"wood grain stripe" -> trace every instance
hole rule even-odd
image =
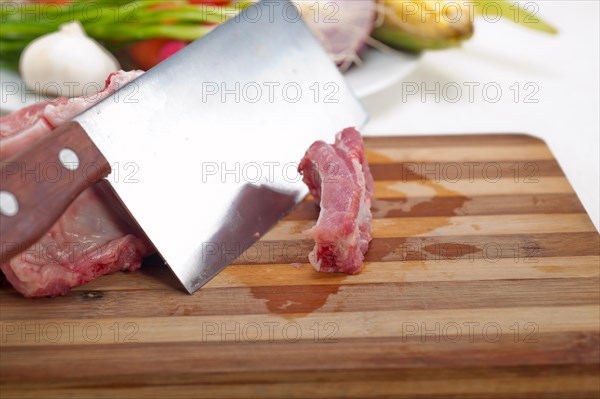
[[[243,372],[195,374],[187,373],[179,375],[165,374],[150,378],[145,375],[136,375],[136,378],[111,376],[114,385],[107,384],[106,379],[86,378],[73,379],[63,378],[31,383],[25,387],[12,383],[3,385],[3,397],[23,399],[43,397],[63,399],[67,397],[128,398],[245,398],[249,392],[260,392],[261,398],[281,398],[281,392],[286,392],[288,398],[321,398],[338,397],[341,391],[348,398],[442,398],[459,398],[468,399],[485,397],[518,399],[542,396],[552,398],[596,398],[597,370],[594,366],[558,366],[539,366],[534,369],[525,367],[470,368],[404,369],[374,369],[329,370],[325,373],[318,371],[291,371],[269,370],[269,381],[259,372]],[[318,385],[310,384],[315,380],[319,381]]]
[[[346,398],[443,398],[478,399],[482,397],[516,399],[538,397],[562,399],[567,398],[597,398],[595,391],[596,379],[589,367],[578,372],[559,368],[561,374],[548,372],[558,367],[542,367],[545,373],[534,377],[514,369],[498,368],[494,377],[473,372],[480,369],[461,369],[457,370],[477,376],[478,380],[453,378],[453,374],[444,379],[446,369],[437,369],[437,378],[432,377],[429,383],[407,378],[395,370],[396,378],[373,378],[374,374],[383,375],[381,371],[360,370],[360,377],[346,371],[347,376],[341,377],[328,370],[326,378],[319,372],[304,373],[294,372],[268,371],[273,381],[266,382],[264,377],[248,377],[249,373],[229,373],[225,382],[214,382],[209,379],[220,374],[214,373],[209,376],[188,376],[185,380],[178,376],[162,383],[144,376],[140,386],[131,381],[112,386],[100,385],[90,388],[72,388],[80,385],[80,381],[69,381],[60,388],[48,390],[37,388],[38,384],[21,389],[21,395],[12,383],[4,391],[8,398],[14,397],[20,399],[44,397],[62,399],[67,397],[128,398],[235,398],[257,397],[266,398],[281,398],[283,391],[285,398],[321,398],[340,397],[340,391]]]
[[[374,199],[372,206],[373,218],[397,217],[448,216],[463,215],[467,216],[482,215],[550,214],[563,213],[586,213],[576,194],[542,194],[539,195],[474,196],[467,199],[454,196],[450,197],[442,196],[433,198],[427,197],[417,197],[411,198],[410,202],[405,198]],[[286,221],[297,220],[317,220],[319,213],[319,209],[316,202],[310,198],[300,204],[292,213],[285,218]]]
[[[534,304],[529,308],[485,308],[454,309],[449,306],[424,310],[416,309],[381,309],[366,311],[359,309],[353,312],[317,313],[301,318],[283,319],[279,315],[229,314],[173,316],[168,321],[160,317],[135,317],[86,320],[72,319],[49,319],[42,321],[13,321],[9,319],[0,323],[2,333],[2,348],[36,346],[43,347],[53,345],[67,347],[136,343],[140,344],[182,342],[206,344],[240,343],[253,344],[260,342],[273,343],[297,343],[303,341],[334,344],[343,339],[362,339],[395,338],[406,344],[411,340],[418,344],[429,341],[440,344],[443,337],[446,342],[469,344],[478,339],[482,342],[495,343],[508,335],[514,343],[527,344],[540,344],[539,334],[576,331],[585,332],[595,332],[599,321],[600,308],[597,304],[539,307]],[[516,332],[515,322],[520,326]],[[136,328],[127,328],[128,323]]]
[[[376,198],[402,198],[423,197],[433,199],[440,196],[469,197],[484,195],[518,195],[555,194],[572,194],[573,191],[567,179],[563,177],[540,177],[536,183],[515,182],[511,179],[502,179],[498,181],[489,181],[482,179],[477,179],[472,181],[462,180],[455,182],[442,180],[438,183],[427,183],[417,182],[379,181],[375,181]]]
[[[360,274],[349,276],[341,274],[328,274],[318,273],[308,264],[303,264],[298,268],[285,264],[263,265],[233,265],[228,267],[204,287],[209,288],[273,286],[311,285],[350,285],[372,283],[386,283],[447,281],[500,280],[509,278],[516,279],[575,278],[596,278],[600,276],[600,256],[578,256],[576,257],[551,257],[519,262],[509,258],[499,259],[493,262],[482,259],[468,259],[429,261],[379,262],[368,262]],[[149,290],[174,290],[169,283],[174,281],[171,272],[157,259],[153,262],[147,262],[141,271],[124,277],[118,274],[107,275],[84,286],[76,287],[74,291],[88,292],[94,291]],[[0,298],[7,294],[0,293]]]
[[[377,180],[418,181],[429,180],[435,182],[442,180],[450,181],[480,179],[495,179],[499,176],[512,179],[516,182],[532,182],[541,176],[563,176],[562,170],[555,160],[521,160],[516,161],[476,162],[423,162],[401,163],[384,163],[380,161],[376,163],[371,163],[370,167],[374,177]]]
[[[447,309],[450,313],[457,308],[480,309],[516,307],[523,303],[536,307],[552,307],[558,304],[567,305],[597,305],[600,300],[600,285],[597,278],[548,278],[537,280],[479,280],[455,282],[451,281],[428,281],[389,283],[375,283],[348,285],[314,285],[309,292],[301,285],[207,288],[192,296],[180,292],[177,296],[166,290],[151,291],[143,290],[130,292],[120,291],[103,291],[91,298],[88,292],[76,292],[52,301],[39,301],[40,309],[30,305],[26,313],[12,311],[8,305],[14,305],[17,295],[3,297],[8,309],[3,311],[3,321],[28,320],[68,319],[72,311],[82,315],[81,320],[97,320],[105,318],[126,318],[131,315],[126,306],[136,306],[135,319],[142,317],[201,316],[225,316],[255,315],[266,320],[272,315],[304,315],[333,312],[350,314],[344,317],[353,318],[352,313],[361,312]]]
[[[508,235],[504,234],[493,235],[435,236],[410,237],[374,238],[365,257],[366,262],[399,261],[413,260],[417,261],[449,259],[456,260],[461,258],[494,260],[508,258],[519,260],[566,256],[599,256],[600,238],[596,232],[583,232],[581,233],[561,233]],[[276,264],[305,263],[309,254],[314,248],[314,241],[308,239],[291,241],[273,241],[261,240],[253,245],[231,264]],[[223,248],[223,256],[227,256],[227,248]]]
[[[596,232],[595,228],[587,214],[556,214],[549,218],[543,214],[525,215],[527,214],[515,215],[458,216],[450,217],[422,217],[374,219],[373,224],[373,234],[374,238],[399,237],[437,236],[484,235],[509,234],[518,230],[520,234]],[[279,240],[284,241],[301,240],[307,237],[303,232],[313,227],[316,222],[311,220],[308,221],[282,221],[264,236],[264,240]]]
[[[542,143],[538,144],[508,145],[474,145],[466,147],[387,147],[376,148],[367,147],[366,154],[370,163],[408,162],[484,162],[509,161],[534,160],[553,160],[553,155],[545,144]]]
[[[114,360],[98,353],[103,349],[115,354],[116,350],[127,348],[132,356],[148,357],[147,361],[132,365],[123,373],[131,375],[158,367],[158,363],[151,364],[156,355],[162,354],[167,362],[175,354],[180,354],[181,364],[170,366],[171,371],[182,371],[186,365],[189,372],[243,371],[245,364],[239,361],[241,353],[249,356],[247,361],[259,369],[328,370],[352,366],[362,368],[408,367],[402,361],[413,361],[420,356],[437,360],[439,367],[486,365],[485,354],[498,351],[498,366],[536,365],[540,363],[562,365],[577,361],[582,364],[593,364],[600,353],[598,348],[599,338],[592,325],[582,319],[600,308],[596,307],[533,308],[537,316],[521,309],[512,309],[510,315],[492,308],[486,318],[472,311],[450,314],[414,312],[376,312],[370,315],[357,313],[355,319],[344,319],[342,314],[290,322],[282,319],[259,319],[242,316],[236,321],[226,317],[194,317],[192,324],[174,316],[168,326],[158,318],[132,319],[128,321],[139,324],[136,343],[122,343],[113,336],[103,337],[94,345],[73,333],[74,342],[58,345],[32,343],[41,362],[48,356],[61,355],[47,372],[46,378],[63,377],[65,368],[73,372],[72,378],[89,376],[93,369]],[[3,347],[3,357],[0,361],[0,368],[6,381],[34,366],[17,355],[27,348],[17,344]],[[337,332],[326,340],[320,336],[315,340],[315,332],[309,328],[316,323],[338,325]],[[559,316],[570,317],[580,333],[574,333],[563,323],[551,321]],[[243,328],[255,323],[266,330],[259,335],[251,334]],[[90,367],[74,370],[68,365],[73,362],[77,364],[90,363]],[[159,342],[163,345],[153,347],[159,353],[152,355],[146,352],[150,345]],[[76,355],[84,348],[91,355],[87,360]],[[95,375],[112,374],[111,369],[96,369]],[[587,352],[564,353],[579,347],[586,347]],[[323,351],[316,362],[305,357]],[[309,352],[291,358],[286,355],[296,351]],[[357,349],[342,353],[353,344],[362,344]],[[100,328],[110,328],[109,324],[99,319]],[[180,350],[190,351],[187,355],[181,356]],[[178,342],[171,342],[173,336],[178,336]],[[525,330],[528,323],[536,327]],[[373,333],[379,325],[385,328]],[[197,364],[187,364],[196,358]],[[3,366],[12,363],[14,369]],[[268,332],[269,322],[274,327]],[[370,360],[364,358],[371,352]],[[336,357],[325,360],[325,356]],[[173,354],[164,353],[170,349]]]
[[[508,235],[437,237],[382,238],[373,240],[366,256],[367,261],[439,260],[444,259],[454,260],[462,258],[473,259],[483,259],[492,262],[498,259],[507,258],[514,259],[518,261],[539,259],[545,257],[568,256],[599,256],[600,248],[600,238],[596,232],[588,233]],[[289,256],[291,251],[284,253]]]
[[[367,148],[410,147],[421,147],[425,148],[440,147],[464,147],[488,145],[528,145],[545,143],[540,139],[531,135],[519,134],[472,134],[466,135],[462,135],[409,136],[411,135],[393,136],[374,136],[364,137],[365,144]]]

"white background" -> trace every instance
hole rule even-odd
[[[556,157],[598,229],[600,214],[599,183],[600,179],[599,142],[599,38],[599,1],[547,1],[536,1],[539,8],[539,15],[559,29],[559,35],[553,36],[526,29],[510,22],[491,23],[481,19],[476,20],[474,37],[460,48],[426,53],[415,72],[396,85],[364,99],[364,103],[371,115],[371,120],[362,132],[366,135],[433,134],[469,133],[528,133],[544,139]],[[403,97],[401,89],[411,82],[421,85],[424,81],[427,88],[434,88],[438,81],[442,87],[447,83],[455,82],[464,87],[462,99],[455,104],[443,99],[438,104],[433,95],[428,95],[423,103],[420,94]],[[504,92],[496,104],[486,100],[482,93],[482,85],[495,81]],[[540,89],[533,97],[538,103],[524,103],[524,95],[532,92],[532,87],[525,91],[524,84],[533,82]],[[465,82],[477,82],[481,84],[475,92],[471,103]],[[517,82],[521,90],[521,98],[516,103],[511,88]],[[489,90],[490,97],[494,97],[494,90]]]

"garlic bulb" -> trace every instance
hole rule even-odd
[[[56,96],[70,97],[89,96],[94,94],[103,88],[105,80],[110,73],[120,70],[119,62],[104,48],[97,42],[86,35],[81,24],[78,21],[61,25],[59,31],[39,37],[28,45],[24,50],[20,59],[20,73],[28,88],[42,94]]]

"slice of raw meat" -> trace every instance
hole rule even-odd
[[[299,166],[299,171],[315,199],[320,202],[321,211],[316,225],[306,232],[315,240],[315,247],[309,255],[309,261],[317,271],[356,274],[362,269],[364,256],[372,237],[372,217],[370,208],[374,193],[374,181],[364,154],[364,144],[359,132],[353,128],[348,128],[339,133],[334,144],[330,145],[322,141],[315,142],[307,151]]]
[[[34,245],[0,266],[2,270],[15,289],[27,297],[63,295],[71,288],[88,282],[103,274],[124,270],[135,270],[140,267],[143,257],[152,253],[153,249],[147,241],[137,235],[117,211],[99,184],[82,193],[48,232]],[[142,74],[141,71],[121,72],[109,75],[103,92],[87,98],[59,99],[29,107],[0,119],[0,159],[4,159],[24,149],[67,121]]]

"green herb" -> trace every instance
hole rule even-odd
[[[171,1],[159,0],[76,0],[67,4],[29,3],[18,4],[0,3],[0,63],[4,66],[16,67],[21,51],[33,40],[43,35],[57,31],[61,24],[74,21],[80,21],[89,36],[106,44],[108,48],[118,48],[137,41],[156,38],[192,41],[206,34],[217,25],[235,16],[242,9],[254,2],[248,0],[240,1],[225,6],[189,4],[186,0]]]
[[[537,16],[538,10],[538,6],[535,2],[530,2],[520,6],[519,4],[504,0],[479,0],[474,3],[475,9],[479,14],[483,14],[487,17],[500,17],[518,24],[524,27],[547,33],[554,34],[558,33],[557,29]]]

